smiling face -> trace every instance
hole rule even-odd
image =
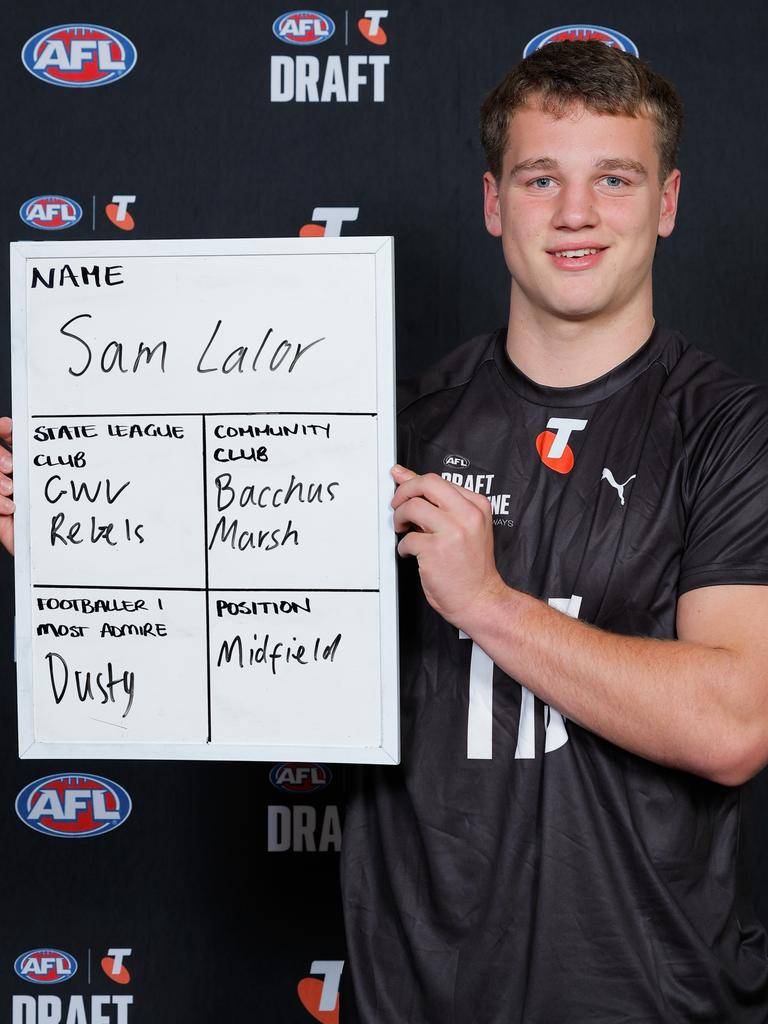
[[[499,182],[489,172],[484,176],[486,226],[491,234],[501,237],[506,262],[512,276],[512,315],[582,321],[642,314],[651,310],[651,269],[657,236],[667,237],[674,227],[680,174],[674,169],[662,185],[653,122],[645,116],[603,115],[577,105],[558,118],[532,105],[517,109],[508,122],[508,141]]]

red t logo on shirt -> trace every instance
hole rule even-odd
[[[555,417],[549,419],[546,430],[540,433],[537,437],[535,443],[538,454],[545,466],[561,474],[568,474],[574,466],[574,455],[568,441],[572,432],[583,430],[589,421],[582,419],[559,418]]]

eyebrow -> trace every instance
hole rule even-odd
[[[526,160],[514,165],[510,172],[510,176],[515,176],[522,171],[547,170],[552,170],[557,169],[558,163],[553,158],[541,157],[539,158]]]
[[[624,158],[608,158],[597,162],[595,166],[599,169],[607,171],[618,170],[633,172],[642,177],[646,177],[648,172],[645,166],[641,163],[637,161]]]
[[[644,178],[648,173],[646,167],[640,162],[624,158],[605,158],[594,163],[596,169],[607,171],[621,170],[633,172]],[[522,161],[512,167],[510,175],[514,177],[521,172],[536,171],[550,171],[558,169],[558,162],[552,158],[543,157]]]

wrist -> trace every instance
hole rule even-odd
[[[483,639],[489,639],[501,628],[507,635],[516,613],[517,599],[521,596],[504,582],[498,575],[480,590],[462,617],[460,628],[480,646],[483,647]]]

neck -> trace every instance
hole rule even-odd
[[[646,302],[639,302],[614,313],[607,312],[596,318],[587,320],[567,320],[542,310],[530,307],[518,292],[513,280],[506,348],[510,359],[527,377],[542,385],[556,387],[572,387],[597,379],[627,359],[646,342],[653,328],[654,322],[649,292]]]

